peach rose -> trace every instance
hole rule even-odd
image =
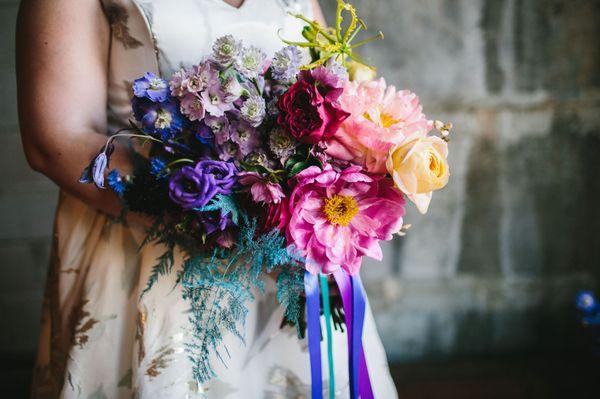
[[[424,136],[416,138],[412,137],[391,149],[386,164],[387,170],[393,178],[396,186],[415,204],[421,213],[426,213],[432,196],[432,192],[441,189],[447,184],[449,177],[449,167],[447,159],[448,150],[447,143],[439,137],[433,136]]]

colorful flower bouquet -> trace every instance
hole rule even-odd
[[[122,200],[125,210],[144,213],[156,220],[145,241],[165,245],[144,292],[150,290],[160,276],[172,272],[176,247],[184,254],[184,263],[177,271],[185,299],[190,302],[194,340],[187,345],[197,381],[203,382],[215,376],[208,355],[219,352],[223,334],[228,331],[242,339],[247,300],[252,300],[256,287],[260,290],[267,275],[276,276],[278,301],[285,307],[285,321],[296,326],[301,337],[308,331],[314,397],[321,396],[320,313],[326,314],[326,338],[331,339],[331,309],[327,284],[334,281],[339,289],[348,336],[352,396],[372,397],[361,341],[365,304],[364,291],[358,274],[363,256],[382,260],[381,240],[387,241],[402,231],[406,197],[423,213],[427,211],[432,192],[445,186],[448,180],[447,136],[451,126],[426,119],[416,94],[387,85],[383,78],[374,81],[374,69],[363,64],[353,49],[382,35],[354,43],[357,33],[365,27],[352,6],[339,0],[335,28],[326,28],[297,14],[307,25],[302,33],[306,42],[289,43],[269,59],[259,48],[244,45],[230,35],[215,40],[212,54],[197,65],[176,72],[168,81],[149,72],[133,83],[133,126],[113,135],[82,174],[81,181],[103,187],[115,138],[124,136],[150,145],[134,151],[134,173],[122,176],[115,168],[106,175],[107,184]],[[431,135],[434,127],[441,135]]]

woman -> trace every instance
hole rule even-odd
[[[39,350],[32,397],[91,398],[226,398],[305,397],[309,391],[310,373],[305,341],[299,341],[292,329],[280,328],[283,312],[277,305],[272,288],[250,305],[244,346],[234,336],[224,339],[230,355],[225,365],[215,361],[217,378],[201,386],[192,379],[191,363],[184,352],[189,328],[185,303],[172,275],[164,277],[147,295],[139,297],[160,249],[154,245],[137,252],[147,222],[141,216],[129,215],[126,225],[114,222],[121,209],[114,194],[77,183],[80,172],[105,141],[105,137],[128,124],[132,81],[147,71],[167,76],[177,68],[200,61],[209,51],[213,39],[228,33],[257,46],[271,54],[283,45],[277,35],[298,40],[302,25],[287,13],[292,10],[323,19],[317,4],[302,0],[22,0],[18,28],[18,69],[19,105],[23,143],[31,167],[55,181],[62,189],[56,218],[53,254],[44,307]],[[376,397],[393,399],[396,395],[372,316],[368,311],[364,338],[368,363]],[[337,396],[349,396],[344,335],[335,333]],[[127,147],[118,145],[111,163],[122,172],[130,169]]]

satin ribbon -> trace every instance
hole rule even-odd
[[[366,306],[366,297],[362,283],[359,276],[349,276],[344,270],[339,270],[333,274],[337,284],[342,298],[345,318],[345,323],[347,327],[349,366],[350,390],[352,399],[358,399],[360,394],[361,399],[374,399],[362,343],[362,336]]]
[[[313,399],[322,399],[322,377],[321,354],[321,348],[320,343],[321,339],[320,320],[320,305],[319,282],[319,277],[305,270],[304,283],[306,298],[307,320],[307,329],[309,349],[309,353],[311,370],[311,393]]]
[[[333,352],[333,337],[331,323],[331,312],[329,294],[328,279],[326,275],[321,274],[319,277],[321,285],[322,303],[324,314],[326,328],[327,342],[327,352],[329,376],[329,398],[334,399],[335,395],[335,384]]]

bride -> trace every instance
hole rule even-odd
[[[234,337],[224,338],[230,355],[223,363],[215,362],[217,377],[202,386],[192,378],[192,367],[184,349],[189,329],[186,305],[172,275],[164,277],[148,295],[139,297],[161,248],[152,245],[137,251],[148,222],[138,215],[129,215],[126,223],[117,223],[114,217],[120,213],[118,199],[110,192],[77,183],[82,168],[105,142],[105,136],[129,124],[132,81],[147,71],[167,76],[180,67],[199,62],[210,50],[210,44],[219,36],[230,34],[271,54],[283,46],[278,34],[289,39],[299,39],[302,25],[287,13],[292,10],[323,21],[316,0],[257,0],[22,0],[17,33],[19,109],[24,148],[31,167],[52,179],[61,189],[54,230],[53,250],[46,291],[32,397],[39,398],[297,398],[309,396],[310,370],[306,340],[298,340],[293,329],[280,327],[283,316],[272,287],[250,304],[244,346]],[[397,397],[370,310],[365,323],[364,346],[376,398]],[[336,397],[349,397],[345,332],[335,334]],[[131,170],[127,147],[118,145],[111,162],[121,171]]]

